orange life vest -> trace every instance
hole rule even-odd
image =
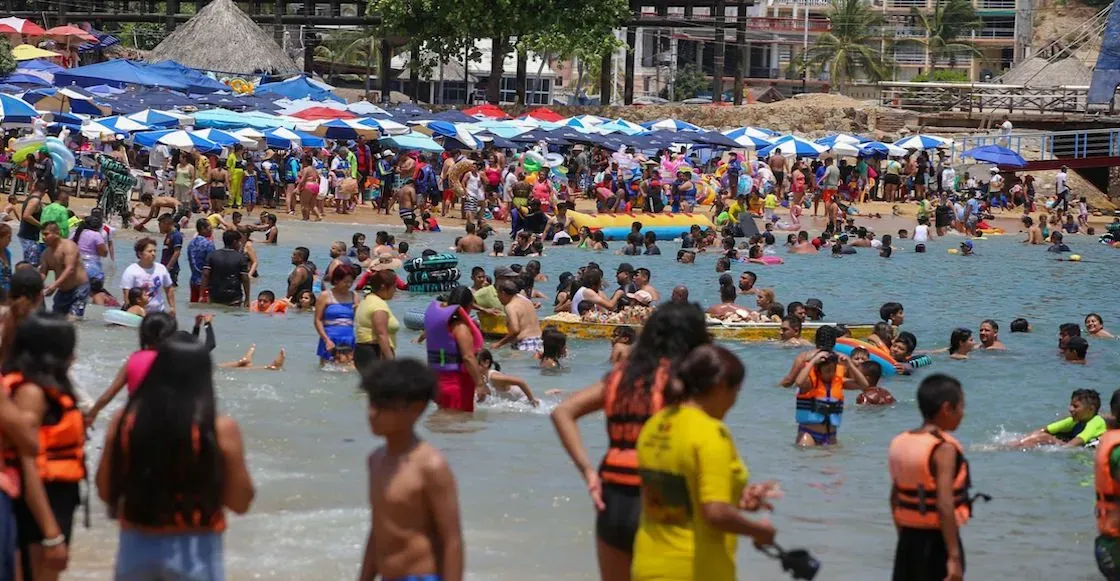
[[[1120,445],[1120,430],[1110,430],[1099,438],[1095,456],[1095,479],[1096,501],[1095,509],[1098,529],[1101,534],[1110,537],[1120,537],[1120,486],[1111,474],[1110,457],[1113,450]]]
[[[844,396],[843,391],[846,369],[843,365],[837,364],[831,382],[827,384],[819,377],[816,367],[810,370],[809,377],[811,389],[807,392],[798,391],[796,398],[797,419],[799,423],[829,423],[838,426],[838,419],[833,422],[831,416],[842,413]],[[817,415],[822,416],[821,421],[809,420]],[[809,411],[812,415],[803,413]]]
[[[619,385],[625,372],[624,364],[617,365],[607,378],[604,407],[609,443],[609,448],[600,466],[600,476],[604,482],[635,487],[640,486],[641,482],[638,470],[636,443],[641,430],[645,422],[663,407],[664,391],[669,382],[669,361],[664,359],[655,372],[653,382],[648,397],[636,396],[621,400],[617,397]]]
[[[971,516],[971,501],[968,490],[971,486],[969,466],[960,443],[949,434],[936,431],[919,433],[905,432],[895,437],[890,444],[888,454],[889,470],[897,500],[891,514],[897,526],[918,529],[940,529],[941,518],[936,506],[937,496],[937,486],[932,467],[932,456],[936,448],[945,442],[956,448],[958,456],[957,471],[953,480],[954,515],[958,527],[966,524]]]
[[[40,479],[44,482],[75,483],[85,480],[86,474],[84,446],[85,442],[85,427],[82,413],[76,406],[74,398],[53,387],[40,386],[48,403],[48,415],[57,410],[57,420],[49,424],[44,422],[39,429],[39,454],[35,459]],[[22,373],[14,372],[3,376],[1,381],[5,392],[10,395],[26,383]],[[10,466],[18,466],[18,457],[12,449],[5,452],[5,461]]]

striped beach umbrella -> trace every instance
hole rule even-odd
[[[0,94],[0,124],[28,124],[40,115],[32,105],[20,98],[5,94]]]

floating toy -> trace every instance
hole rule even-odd
[[[143,319],[141,316],[117,309],[109,309],[104,312],[103,317],[104,321],[109,324],[134,328],[139,327]]]

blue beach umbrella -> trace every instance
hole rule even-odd
[[[468,149],[474,150],[481,149],[483,144],[470,133],[464,124],[455,124],[445,121],[432,121],[425,124],[427,129],[431,131],[433,136],[438,136],[452,139],[463,145]]]
[[[138,131],[148,131],[154,129],[143,123],[118,115],[93,120],[92,122],[102,127],[108,128],[112,133],[119,134],[130,133]]]
[[[978,147],[968,150],[962,153],[962,157],[969,157],[981,162],[985,162],[1007,167],[1019,168],[1026,167],[1027,161],[1020,155],[1014,151],[999,145],[992,144]]]
[[[844,133],[837,133],[815,140],[815,143],[829,147],[832,147],[838,143],[855,145],[866,141],[866,139],[856,136]]]
[[[908,152],[905,149],[894,145],[877,141],[870,141],[859,144],[860,151],[861,155],[868,156],[872,155],[889,156],[903,156]]]
[[[668,131],[702,131],[700,127],[684,121],[673,119],[662,119],[662,120],[643,123],[641,125],[648,130],[655,131],[663,130]]]
[[[126,116],[127,118],[152,127],[160,127],[167,128],[178,127],[180,124],[180,118],[158,111],[149,108]]]
[[[388,137],[379,140],[384,143],[402,150],[412,150],[438,152],[444,151],[444,147],[438,144],[432,137],[416,132]]]
[[[819,155],[828,151],[828,147],[791,135],[786,135],[775,140],[773,145],[764,148],[757,151],[756,155],[760,158],[766,157],[777,151],[785,156],[802,157],[818,157]]]
[[[375,128],[382,136],[393,135],[401,135],[409,133],[410,129],[406,125],[390,119],[372,118],[360,118],[353,121],[366,126]]]
[[[160,143],[172,148],[187,151],[198,151],[208,153],[222,151],[222,146],[208,139],[184,130],[169,129],[167,130],[143,132],[135,134],[133,138],[136,143],[149,148]]]
[[[635,135],[644,132],[645,128],[639,125],[621,118],[612,121],[608,121],[596,127],[600,132],[607,133],[612,133],[616,132],[628,135]]]
[[[904,149],[923,150],[928,150],[951,145],[952,141],[948,139],[931,135],[916,134],[897,141],[893,144]]]
[[[32,120],[40,116],[33,106],[20,98],[4,94],[0,94],[0,124],[30,124]]]
[[[315,124],[299,125],[300,130],[307,130],[314,135],[330,139],[339,140],[375,139],[381,136],[378,129],[372,125],[364,124],[355,119],[350,120],[344,119],[334,119]]]
[[[319,137],[300,131],[280,127],[265,130],[261,132],[264,136],[268,147],[282,149],[289,149],[294,145],[310,147],[321,147],[325,146],[325,140]]]
[[[255,148],[259,142],[248,137],[211,128],[196,130],[190,133],[197,135],[214,142],[224,147],[230,147],[237,144],[240,144],[246,147]]]

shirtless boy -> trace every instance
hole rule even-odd
[[[509,279],[498,280],[496,287],[499,300],[503,305],[505,310],[508,331],[507,335],[493,344],[492,348],[497,349],[508,344],[517,350],[522,351],[539,352],[544,348],[541,337],[542,333],[534,304],[521,293],[517,283]]]
[[[369,396],[368,420],[372,433],[385,438],[385,444],[368,456],[371,527],[358,581],[417,579],[436,581],[463,581],[464,553],[457,486],[447,461],[437,449],[417,437],[413,427],[437,393],[437,379],[425,363],[411,359],[400,359],[378,363],[362,374],[361,387]]]
[[[173,222],[178,222],[180,217],[179,212],[181,202],[176,198],[169,196],[162,196],[154,197],[152,194],[146,193],[140,196],[140,200],[141,204],[149,208],[149,212],[147,216],[134,224],[134,228],[139,231],[144,231],[147,223],[154,219],[164,210],[171,213],[174,218]],[[134,215],[139,215],[139,212],[134,211]]]
[[[477,225],[473,222],[467,222],[465,227],[466,229],[466,234],[460,238],[456,244],[456,252],[461,253],[485,253],[485,241],[477,235]]]
[[[65,314],[71,319],[82,319],[90,296],[90,288],[89,279],[79,255],[77,243],[62,237],[57,223],[51,222],[43,226],[42,233],[46,249],[42,256],[40,272],[45,278],[49,272],[55,272],[55,280],[44,289],[44,296],[49,297],[55,295],[52,311],[57,314]]]
[[[410,233],[418,229],[419,223],[416,218],[415,208],[416,204],[416,194],[415,187],[410,182],[398,188],[395,194],[399,208],[398,212],[399,216],[406,228],[406,233]]]

